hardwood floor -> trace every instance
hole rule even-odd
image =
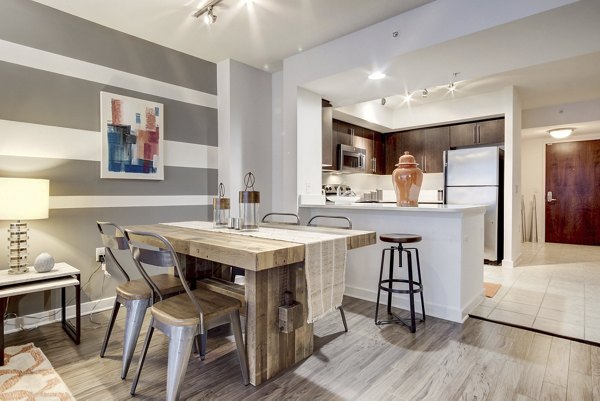
[[[267,399],[334,400],[348,399],[373,400],[528,400],[600,400],[600,348],[485,321],[469,319],[462,325],[432,318],[419,325],[415,334],[410,334],[407,328],[393,325],[378,327],[373,324],[374,303],[346,297],[344,304],[350,332],[344,333],[339,314],[333,313],[315,324],[315,351],[312,356],[261,386],[255,387],[242,385],[233,339],[227,328],[209,334],[206,360],[202,363],[197,356],[191,357],[182,393],[182,399],[198,400],[202,399],[249,400]],[[33,342],[42,349],[78,400],[130,400],[129,390],[137,365],[137,353],[127,380],[120,380],[120,357],[124,312],[117,322],[105,358],[101,359],[98,355],[109,313],[103,312],[92,317],[99,325],[92,323],[87,317],[83,318],[82,343],[76,347],[56,324],[5,336],[8,345]],[[164,399],[167,354],[166,337],[156,333],[145,364],[135,400]],[[135,352],[141,349],[142,337]]]

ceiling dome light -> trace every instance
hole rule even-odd
[[[570,136],[574,130],[574,128],[560,128],[558,129],[553,129],[548,131],[548,132],[553,138],[558,139],[562,139],[566,138]]]
[[[382,79],[386,77],[386,74],[385,74],[381,72],[377,71],[378,72],[374,72],[367,77],[372,80],[377,80]]]

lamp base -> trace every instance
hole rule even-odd
[[[15,274],[20,274],[27,273],[29,270],[27,260],[27,252],[28,246],[27,242],[28,238],[28,232],[27,223],[18,221],[15,223],[11,223],[9,227],[9,265],[8,274],[14,275]]]
[[[29,267],[25,266],[26,267],[13,268],[9,268],[7,272],[10,275],[14,275],[21,274],[29,272]]]

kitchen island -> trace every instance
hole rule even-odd
[[[301,205],[299,211],[302,221],[306,221],[311,217],[317,215],[342,215],[351,219],[354,229],[376,231],[378,236],[385,233],[412,233],[422,236],[422,241],[414,245],[419,249],[424,288],[425,310],[428,315],[456,322],[463,322],[467,317],[469,312],[483,300],[484,206],[446,205],[421,205],[417,207],[398,207],[392,203],[331,204],[322,205]],[[349,254],[347,262],[345,295],[376,302],[378,279],[382,249],[390,246],[379,241],[375,246],[358,249]],[[393,305],[408,310],[408,296],[394,294]],[[406,279],[406,269],[402,268],[401,276]],[[417,311],[421,308],[416,297]]]

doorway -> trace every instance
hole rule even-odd
[[[585,245],[600,245],[600,179],[600,140],[581,141],[552,143],[546,145],[546,188],[545,211],[545,234],[546,242]]]

